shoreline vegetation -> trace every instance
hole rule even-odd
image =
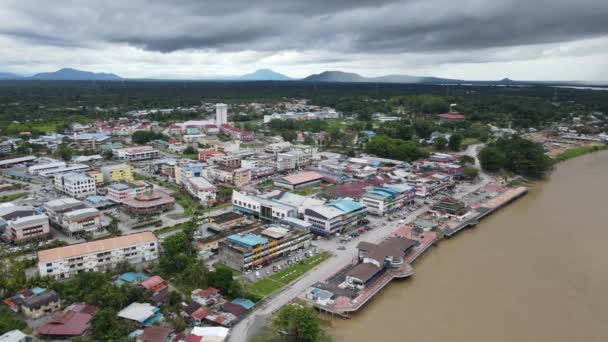
[[[584,155],[608,149],[608,144],[602,145],[594,145],[575,147],[567,150],[561,153],[556,157],[556,161],[559,162],[565,161],[574,158]]]

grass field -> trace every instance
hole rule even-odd
[[[324,252],[315,256],[274,274],[264,279],[257,281],[250,285],[248,289],[250,292],[264,296],[267,296],[289,284],[301,276],[327,259],[332,255],[328,252]]]
[[[13,201],[20,198],[27,196],[30,193],[26,192],[19,192],[21,193],[16,193],[8,195],[2,196],[0,196],[0,203],[9,202]]]
[[[586,154],[602,150],[608,149],[608,145],[594,145],[592,146],[584,146],[572,148],[565,151],[561,153],[557,156],[557,160],[562,161],[577,157]]]

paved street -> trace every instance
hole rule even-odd
[[[231,330],[229,341],[234,342],[247,341],[272,313],[288,303],[306,289],[314,284],[327,278],[356,258],[356,245],[361,241],[367,241],[377,243],[381,241],[399,226],[413,222],[417,217],[428,210],[432,204],[423,206],[408,214],[404,222],[399,220],[389,221],[385,218],[368,216],[371,226],[380,223],[378,228],[372,229],[344,244],[347,249],[338,251],[337,247],[342,244],[337,237],[329,240],[320,239],[314,242],[319,248],[333,252],[335,256],[321,264],[269,299],[262,307],[258,308],[250,315],[235,325]],[[461,198],[471,192],[476,191],[490,182],[492,178],[480,170],[479,176],[480,180],[474,183],[462,183],[456,187],[454,197]],[[469,146],[463,153],[476,159],[476,166],[479,167],[479,162],[476,155],[483,144]]]

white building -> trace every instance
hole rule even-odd
[[[151,231],[129,235],[71,245],[62,247],[38,251],[38,268],[40,276],[48,276],[57,279],[68,278],[78,273],[90,271],[106,271],[116,267],[119,262],[127,261],[131,264],[153,261],[158,259],[158,239]]]
[[[96,194],[96,184],[95,179],[84,174],[76,173],[69,173],[65,174],[56,175],[54,179],[54,184],[56,189],[61,192],[71,197],[78,198],[84,198]]]
[[[44,204],[44,208],[52,224],[62,230],[66,235],[71,236],[86,234],[90,234],[102,228],[101,213],[98,209],[88,207],[82,202],[73,198],[63,198],[50,201]]]
[[[186,189],[191,195],[199,199],[203,206],[208,206],[214,203],[216,199],[216,187],[206,179],[202,177],[192,177],[187,179],[185,183]]]
[[[136,161],[154,159],[159,157],[160,153],[158,150],[150,146],[138,146],[136,147],[123,148],[117,149],[113,149],[112,152],[117,159],[129,161]]]
[[[63,222],[62,227],[67,236],[72,236],[82,234],[90,234],[101,229],[102,225],[101,220],[101,212],[95,208],[85,208],[67,212],[63,215],[62,222]]]
[[[296,218],[298,217],[298,209],[297,207],[281,203],[277,201],[256,196],[250,196],[240,192],[233,190],[232,197],[233,210],[257,217],[263,220],[275,222],[289,217]]]
[[[218,126],[229,123],[228,122],[227,117],[228,107],[227,105],[222,103],[218,103],[217,105],[216,103],[216,125]]]
[[[61,161],[53,161],[55,162],[46,163],[35,165],[28,167],[28,172],[32,175],[37,175],[39,172],[53,170],[64,168],[68,165],[65,162]]]
[[[0,209],[0,232],[3,231],[6,238],[11,241],[16,242],[24,241],[41,238],[45,238],[49,235],[50,229],[48,217],[35,211],[32,207],[26,206],[18,206],[11,203],[5,203]]]

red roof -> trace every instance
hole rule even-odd
[[[165,280],[159,276],[153,276],[141,282],[140,285],[143,287],[147,290],[157,292],[162,290],[166,288],[167,286]]]
[[[201,342],[203,338],[202,336],[192,335],[188,335],[185,340],[185,342]]]
[[[226,302],[222,307],[222,311],[231,313],[232,314],[238,317],[242,315],[247,312],[247,309],[239,305],[231,303],[232,302]]]
[[[439,114],[438,117],[445,119],[464,119],[465,117],[465,116],[461,114],[447,113],[445,114]]]
[[[157,326],[149,326],[144,329],[143,334],[138,337],[138,340],[145,342],[164,342],[166,339],[174,330],[169,328]]]
[[[36,330],[37,334],[51,336],[79,336],[86,332],[89,327],[89,324],[92,318],[92,314],[71,311],[67,311],[56,315],[46,324],[40,327]]]
[[[199,320],[203,320],[210,312],[210,310],[204,307],[200,307],[195,311],[193,312],[191,316],[196,319]]]
[[[196,295],[202,298],[207,298],[218,294],[219,292],[219,290],[215,288],[211,287],[208,288],[200,290],[195,293]]]

